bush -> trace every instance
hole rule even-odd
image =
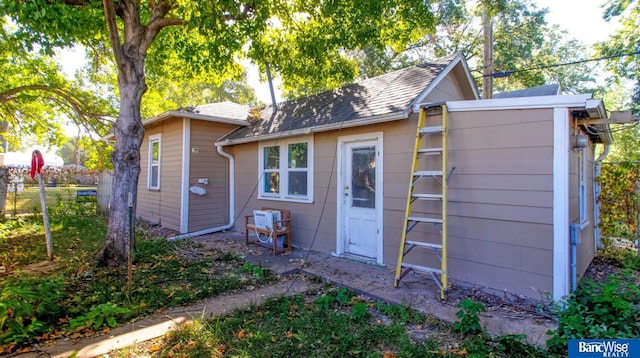
[[[61,279],[37,279],[32,278],[24,280],[6,281],[0,293],[0,345],[11,343],[18,343],[23,342],[36,335],[46,332],[51,322],[55,322],[62,310],[58,303],[63,296],[62,292],[64,285]]]
[[[600,226],[603,236],[620,237],[631,238],[637,230],[638,222],[638,202],[636,182],[640,176],[640,167],[631,162],[624,162],[619,164],[607,164],[603,165],[601,175],[598,179],[602,186],[602,191],[599,198],[601,205],[601,221]]]
[[[69,328],[72,330],[88,328],[89,329],[98,330],[104,327],[114,328],[118,323],[118,319],[132,312],[130,309],[119,307],[116,305],[108,302],[103,304],[100,304],[94,307],[87,313],[70,320],[69,323]]]
[[[568,339],[630,338],[640,337],[640,306],[640,290],[632,281],[630,271],[624,271],[620,276],[611,275],[605,284],[585,279],[566,304],[565,309],[558,314],[559,325],[555,331],[547,331],[553,337],[547,341],[547,346],[554,351],[563,351],[567,349]]]
[[[479,313],[487,311],[484,305],[471,299],[467,298],[456,305],[456,307],[461,308],[455,315],[461,320],[454,322],[452,327],[454,331],[464,334],[479,334],[485,332],[480,322]]]

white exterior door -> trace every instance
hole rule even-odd
[[[339,138],[340,154],[339,162],[340,170],[338,193],[338,234],[337,250],[339,254],[355,255],[382,264],[382,147],[382,134],[343,137]]]

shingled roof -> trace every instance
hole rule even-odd
[[[245,105],[238,104],[233,102],[226,101],[224,102],[206,104],[193,107],[182,108],[175,110],[166,111],[157,116],[152,117],[145,120],[141,123],[145,126],[155,123],[164,121],[173,118],[187,118],[224,123],[233,124],[243,126],[248,124],[246,121],[249,113],[250,107]]]
[[[372,123],[407,118],[415,100],[423,97],[431,89],[430,85],[451,64],[458,61],[462,58],[460,54],[450,56],[419,65],[402,69],[319,94],[280,103],[274,113],[272,106],[267,106],[259,111],[258,118],[252,125],[236,129],[218,140],[219,143],[228,144],[248,142],[277,137],[294,135]]]
[[[523,97],[546,96],[560,95],[560,84],[549,84],[540,86],[532,87],[524,89],[498,93],[492,96],[495,98],[510,98]]]
[[[201,105],[188,109],[187,111],[192,113],[221,118],[225,118],[241,120],[246,120],[250,107],[233,102],[225,101],[226,102],[213,103]]]

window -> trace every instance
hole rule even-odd
[[[160,135],[153,135],[149,137],[149,144],[148,179],[148,183],[147,187],[151,190],[160,190],[160,145],[161,141]]]
[[[578,154],[578,165],[579,187],[579,199],[580,219],[580,223],[583,228],[588,225],[587,210],[587,203],[586,180],[586,171],[587,166],[586,153],[583,148]]]
[[[281,200],[311,202],[313,198],[312,191],[312,163],[313,153],[311,140],[292,140],[283,142],[262,144],[260,147],[259,160],[259,171],[260,185],[259,198]]]

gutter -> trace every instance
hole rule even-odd
[[[601,193],[601,184],[597,179],[601,176],[602,162],[608,155],[610,151],[610,144],[604,144],[604,150],[602,154],[596,159],[594,167],[594,199],[594,235],[595,247],[598,249],[602,249],[603,247],[601,240],[601,230],[599,227],[600,221],[600,213],[601,205],[598,199]]]
[[[235,163],[235,158],[229,153],[223,151],[222,145],[216,144],[217,153],[229,160],[229,223],[224,225],[208,229],[167,238],[167,241],[174,241],[186,239],[230,229],[234,226],[235,210],[235,185],[234,181]]]

